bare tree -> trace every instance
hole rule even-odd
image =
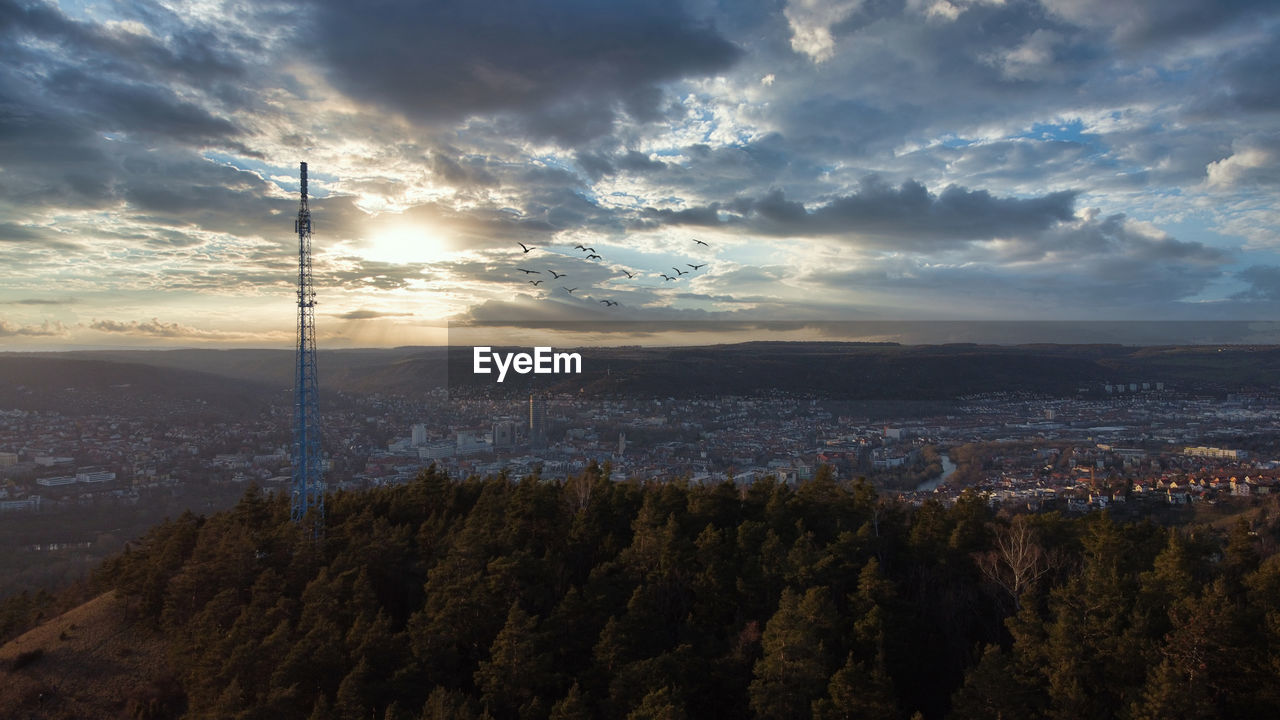
[[[580,514],[586,510],[593,492],[595,481],[593,477],[589,477],[587,473],[583,473],[568,478],[565,482],[564,493],[569,502],[570,507],[576,514]]]
[[[1021,597],[1039,581],[1049,570],[1051,566],[1049,557],[1037,541],[1036,534],[1026,515],[1018,515],[1013,518],[1008,527],[999,528],[995,535],[995,548],[982,553],[975,553],[974,558],[976,564],[985,577],[1010,594],[1017,609],[1021,609]]]

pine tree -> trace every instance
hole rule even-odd
[[[334,711],[340,718],[362,718],[370,716],[372,698],[369,689],[372,674],[368,662],[362,658],[357,665],[347,674],[339,685],[334,704]]]
[[[1043,691],[1036,684],[1036,678],[1029,678],[1017,668],[1011,657],[1000,650],[999,645],[987,645],[980,660],[966,673],[963,686],[956,690],[952,698],[951,718],[967,720],[1029,720],[1040,717],[1045,699]]]
[[[827,696],[812,703],[812,717],[818,720],[891,720],[900,717],[893,691],[892,681],[881,663],[868,668],[866,663],[855,660],[851,652],[844,666],[833,674],[827,688]]]
[[[438,685],[433,689],[424,705],[420,714],[420,720],[479,720],[480,714],[475,710],[467,696],[459,691],[454,691]]]
[[[832,638],[836,625],[836,612],[826,587],[812,588],[801,597],[788,588],[783,591],[777,611],[767,624],[762,637],[764,655],[755,665],[754,678],[749,687],[751,707],[760,718],[800,718],[809,714],[811,703],[823,694],[832,672]]]
[[[522,610],[518,603],[513,603],[508,613],[506,623],[493,642],[488,660],[482,661],[474,674],[475,687],[482,693],[481,702],[486,711],[497,718],[524,718],[534,715],[535,703],[548,686],[553,685],[552,662],[550,655],[542,652],[537,631],[537,619]]]
[[[647,693],[638,706],[627,715],[627,720],[686,720],[687,716],[681,705],[677,700],[669,687],[664,687]]]
[[[591,720],[593,716],[588,705],[582,695],[579,684],[575,681],[564,698],[559,701],[552,706],[549,720]]]

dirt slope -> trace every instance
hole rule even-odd
[[[125,622],[125,607],[113,590],[46,622],[0,647],[0,715],[7,718],[54,720],[78,718],[161,718],[174,716],[181,705],[176,685],[164,680],[167,671],[162,636],[143,625]]]

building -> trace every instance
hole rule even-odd
[[[425,424],[415,424],[411,426],[411,446],[418,447],[425,445],[427,442],[427,428]]]
[[[116,479],[116,473],[109,471],[95,470],[77,472],[75,480],[80,483],[96,483],[109,482]]]
[[[8,467],[16,465],[18,462],[18,456],[16,453],[4,452],[0,452],[0,467]]]
[[[457,455],[464,455],[488,451],[492,448],[485,438],[485,433],[483,429],[475,428],[477,429],[464,429],[457,432],[455,438],[456,440],[455,451]]]
[[[512,422],[504,421],[499,421],[493,425],[492,432],[492,444],[495,449],[508,448],[514,444],[515,430],[515,426]]]
[[[37,495],[31,495],[23,499],[13,500],[0,500],[0,513],[6,512],[37,511],[40,509],[41,501],[41,496]]]
[[[547,443],[546,415],[547,411],[545,398],[530,394],[529,405],[529,444],[533,447],[545,447]]]
[[[1234,460],[1245,459],[1249,454],[1245,451],[1212,447],[1198,446],[1193,447],[1189,446],[1184,448],[1183,454],[1189,456],[1205,457],[1212,458]]]

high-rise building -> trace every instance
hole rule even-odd
[[[425,424],[415,424],[411,426],[411,445],[414,447],[419,447],[427,443],[427,429]]]
[[[495,449],[502,448],[508,448],[512,446],[514,442],[515,429],[512,422],[504,421],[499,421],[492,426],[492,445]]]
[[[529,442],[531,447],[545,447],[547,442],[546,413],[546,399],[532,393],[529,400]]]

